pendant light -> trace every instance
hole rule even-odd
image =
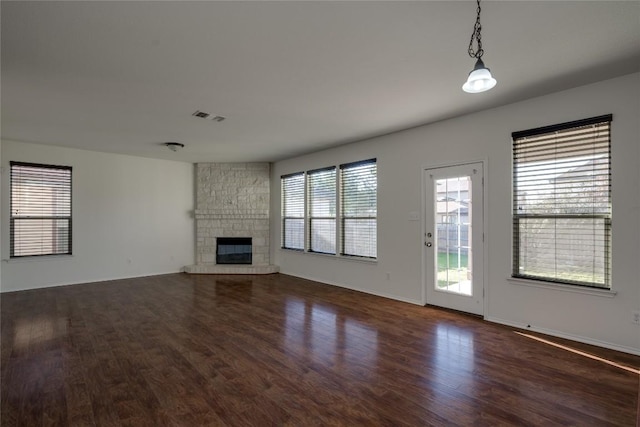
[[[462,88],[465,92],[472,93],[477,93],[487,91],[494,87],[497,82],[495,78],[493,78],[489,69],[485,65],[481,58],[483,57],[484,51],[482,47],[481,34],[482,27],[480,21],[481,8],[480,5],[480,0],[477,0],[477,17],[472,34],[468,49],[469,56],[477,59],[474,69],[470,72],[467,80]],[[477,49],[474,51],[473,44],[475,38]]]

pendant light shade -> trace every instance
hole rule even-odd
[[[495,86],[497,82],[495,78],[493,78],[489,69],[484,65],[483,61],[479,58],[476,63],[474,69],[470,72],[467,80],[462,87],[463,90],[468,93],[480,93],[489,90]]]
[[[481,9],[480,0],[477,0],[477,15],[468,48],[468,53],[471,58],[477,59],[474,69],[469,73],[468,78],[462,87],[463,90],[468,93],[478,93],[487,91],[491,89],[496,85],[497,81],[491,74],[490,70],[483,63],[482,58],[484,51],[482,45],[482,38],[481,34],[482,26],[480,21]],[[477,46],[474,49],[474,40]]]

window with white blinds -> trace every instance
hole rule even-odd
[[[304,231],[305,209],[305,177],[303,172],[287,175],[281,177],[282,211],[282,247],[287,249],[304,250]]]
[[[524,278],[609,289],[611,285],[611,156],[610,131],[611,115],[607,115],[563,124],[513,133],[513,277]]]
[[[308,245],[308,251],[331,254],[336,254],[336,167],[330,167],[328,168],[320,169],[307,172],[308,210],[309,229],[308,236],[309,240]]]
[[[72,167],[15,162],[10,162],[10,198],[11,202],[10,229],[10,254],[12,258],[17,257],[50,255],[68,255],[72,253],[72,209],[71,190]]]
[[[342,255],[376,258],[377,254],[377,176],[376,159],[340,165],[341,230],[342,242],[341,252]]]

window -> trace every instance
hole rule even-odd
[[[331,254],[336,254],[336,167],[327,168],[307,172],[308,188],[309,246],[309,251]]]
[[[56,166],[16,162],[10,162],[11,211],[10,220],[10,254],[11,258],[18,257],[48,255],[68,255],[72,253],[71,179],[72,167]]]
[[[293,174],[281,177],[282,195],[282,247],[289,249],[304,250],[304,185],[305,181],[303,172]]]
[[[607,115],[548,127],[513,133],[513,276],[569,284],[609,289],[611,264],[611,162],[610,123],[613,116]]]
[[[340,165],[341,227],[342,243],[341,254],[344,255],[376,258],[377,254],[377,178],[376,159]]]
[[[348,257],[377,259],[377,168],[376,159],[372,159],[339,165],[339,178],[335,166],[281,176],[281,194],[282,248]]]

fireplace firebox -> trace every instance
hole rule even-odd
[[[216,264],[252,264],[252,238],[246,238],[216,238]]]

